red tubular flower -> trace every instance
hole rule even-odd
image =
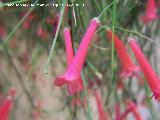
[[[149,86],[152,91],[154,96],[156,97],[154,98],[160,100],[160,85],[159,80],[153,69],[151,67],[149,63],[140,49],[138,45],[134,39],[130,38],[129,41],[130,48],[131,48],[138,62],[145,77]]]
[[[13,89],[11,89],[8,94],[7,98],[5,99],[3,103],[0,107],[0,120],[8,120],[9,112],[11,107],[12,101],[12,99],[15,94],[15,90]]]
[[[67,62],[67,66],[68,68],[71,63],[72,63],[73,57],[73,50],[71,41],[70,30],[66,28],[65,30],[64,28],[64,35],[66,46],[66,54]],[[67,82],[67,91],[69,95],[72,95],[79,92],[83,89],[82,81],[80,77],[80,76],[79,74],[79,78],[73,81]]]
[[[71,63],[73,59],[74,53],[73,54],[72,42],[70,33],[70,29],[69,28],[65,28],[63,32],[65,42],[66,56],[67,62],[67,66],[68,68]]]
[[[64,74],[61,76],[57,78],[56,79],[54,83],[54,84],[58,86],[62,86],[64,84],[68,82],[71,82],[71,84],[77,81],[80,77],[79,78],[81,70],[83,66],[87,52],[90,42],[95,31],[98,24],[99,23],[97,19],[93,19],[90,24],[87,31],[84,36],[76,53],[76,54],[71,63]],[[74,83],[73,85],[75,85]]]
[[[131,102],[133,101],[127,100],[126,99],[126,103],[127,107],[124,113],[122,114],[121,119],[122,120],[126,119],[126,117],[131,111],[132,113],[135,118],[135,120],[141,120],[141,118],[138,112],[137,112],[135,103]]]
[[[65,28],[63,32],[64,34],[66,52],[67,63],[67,67],[70,67],[68,66],[72,63],[73,57],[73,51],[71,39],[70,32],[71,31],[67,28]],[[67,91],[69,95],[74,95],[76,93],[80,92],[83,88],[82,81],[80,77],[80,76],[79,74],[79,78],[73,81],[66,81],[67,85]]]
[[[114,46],[119,59],[121,64],[122,70],[121,75],[120,73],[120,77],[124,77],[127,76],[127,77],[131,76],[134,71],[138,71],[139,69],[140,68],[134,65],[129,57],[128,53],[127,52],[120,39],[114,34]],[[111,39],[112,41],[112,32],[111,30],[107,30],[107,35],[110,41]]]
[[[106,117],[104,110],[103,112],[102,101],[101,102],[100,97],[97,92],[95,89],[94,94],[96,101],[98,112],[99,116],[99,120],[107,120],[107,115]]]
[[[157,13],[156,15],[156,11],[155,0],[147,0],[146,6],[145,15],[140,17],[140,18],[143,22],[143,23],[147,24],[149,22],[154,20],[158,18]]]
[[[127,102],[128,109],[130,109],[133,114],[135,118],[135,120],[141,120],[141,118],[139,114],[136,109],[136,105],[131,101],[129,100],[125,101]]]

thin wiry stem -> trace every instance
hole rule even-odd
[[[84,72],[82,70],[81,75],[83,83],[84,89],[86,100],[88,113],[88,119],[91,120],[92,120],[92,115],[89,103],[89,100],[86,87],[86,81],[84,76]]]
[[[68,0],[64,0],[62,10],[61,8],[61,13],[59,21],[55,35],[54,39],[53,40],[53,41],[49,55],[49,56],[46,63],[45,62],[44,73],[47,74],[48,74],[48,67],[53,54],[56,43],[59,31],[62,20],[64,11],[67,1]]]
[[[160,43],[155,41],[150,38],[149,38],[137,31],[134,31],[122,28],[118,27],[114,27],[123,31],[125,31],[136,35],[149,41],[156,44],[156,45],[160,46]]]
[[[105,8],[98,17],[100,20],[100,18],[104,13],[113,3],[113,2]]]
[[[111,48],[105,48],[97,45],[93,43],[91,43],[92,46],[100,50],[107,51],[111,50],[109,49]]]
[[[115,24],[116,20],[115,22],[116,18],[116,0],[113,0],[113,4],[112,13],[112,32],[113,30],[112,35],[112,43],[111,56],[111,77],[113,80],[114,70],[114,34],[115,28]]]

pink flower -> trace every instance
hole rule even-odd
[[[130,38],[129,41],[130,48],[131,48],[138,62],[145,77],[149,86],[152,91],[154,96],[155,96],[156,99],[160,100],[160,83],[158,78],[154,71],[151,67],[149,63],[142,52],[134,39]]]
[[[121,41],[116,35],[115,33],[114,35],[114,46],[119,59],[121,64],[122,70],[121,75],[120,73],[120,77],[126,77],[124,76],[128,77],[132,75],[134,71],[138,71],[139,69],[139,67],[135,66],[132,62],[126,50]],[[111,30],[107,30],[107,35],[110,41],[111,39],[112,41],[112,32]]]
[[[70,33],[70,29],[69,28],[65,28],[63,32],[65,41],[65,44],[66,48],[65,46],[66,51],[67,65],[68,68],[71,63],[73,59],[74,53],[73,54],[72,42]]]
[[[147,0],[145,14],[146,15],[140,16],[140,19],[144,22],[142,23],[147,24],[149,22],[154,20],[158,18],[157,13],[156,15],[156,11],[155,0]]]
[[[78,81],[80,77],[80,73],[84,63],[88,48],[93,35],[99,22],[98,21],[97,19],[93,19],[90,24],[87,31],[84,36],[77,51],[75,56],[64,74],[57,78],[56,79],[54,83],[55,85],[60,86],[64,85],[65,83],[69,83],[68,86],[68,88],[76,87],[77,86],[73,86],[77,83],[77,79]],[[74,91],[71,90],[73,89],[69,90],[68,89],[69,94],[72,94]]]
[[[98,94],[96,90],[94,90],[94,94],[96,101],[98,111],[99,119],[100,120],[107,120],[107,116],[106,116],[104,111],[103,110],[103,106],[102,108],[103,105],[101,99],[100,101],[100,96]]]
[[[12,100],[12,99],[15,94],[15,89],[11,89],[8,94],[7,98],[5,99],[3,103],[0,107],[0,120],[8,120],[10,108],[11,108]]]
[[[70,32],[71,31],[67,28],[65,28],[63,32],[64,32],[65,45],[66,47],[65,46],[66,50],[67,65],[67,67],[69,67],[72,62],[73,58],[73,51],[71,39]],[[67,91],[69,95],[74,95],[75,93],[79,93],[83,88],[82,81],[80,77],[80,76],[79,74],[79,78],[75,80],[71,81],[65,81],[67,85]],[[62,85],[58,85],[56,86],[60,86],[59,87],[63,85],[63,84]]]

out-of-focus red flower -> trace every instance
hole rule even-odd
[[[140,16],[140,18],[143,22],[145,24],[149,23],[149,22],[154,20],[158,18],[156,11],[155,0],[147,0],[145,14],[146,15]]]
[[[45,20],[46,23],[50,25],[53,24],[53,21],[51,17],[47,16]]]
[[[28,16],[27,18],[30,22],[31,21],[35,18],[35,14],[31,12]]]
[[[42,26],[38,26],[37,32],[37,36],[40,37],[42,37],[44,33]]]
[[[107,117],[104,111],[103,110],[103,105],[99,95],[98,94],[96,90],[94,90],[94,94],[96,101],[98,111],[99,119],[100,120],[107,120]]]
[[[44,30],[40,24],[37,29],[37,36],[43,39],[47,38],[47,31],[45,29]]]
[[[116,35],[115,33],[114,35],[114,47],[115,49],[121,64],[122,70],[121,70],[122,72],[120,73],[120,77],[128,77],[132,75],[135,70],[137,72],[139,69],[139,67],[135,66],[132,62],[126,50],[121,41]],[[110,41],[112,41],[112,32],[111,30],[107,30],[107,35]]]
[[[118,91],[119,90],[122,91],[124,87],[123,83],[123,79],[121,78],[120,77],[117,81],[116,87]]]
[[[117,103],[114,108],[115,108],[115,120],[121,120],[120,107],[119,103]]]
[[[7,98],[5,99],[3,103],[0,107],[0,120],[8,120],[9,114],[13,100],[12,102],[13,99],[12,99],[15,94],[15,89],[11,89],[8,94]]]
[[[42,102],[40,100],[36,100],[35,103],[35,108],[32,113],[33,120],[39,120],[40,116],[41,118],[41,114]]]
[[[53,25],[53,34],[54,36],[57,30],[58,25],[60,18],[60,13],[57,13],[56,16],[55,21]]]
[[[155,99],[160,100],[160,83],[158,77],[155,73],[154,71],[147,60],[144,55],[140,49],[138,45],[134,39],[130,38],[129,41],[129,45],[133,52],[138,62],[145,77],[149,86],[152,91],[155,98]]]
[[[75,97],[77,98],[73,98],[71,101],[71,104],[73,110],[75,105],[76,106],[77,106],[81,104],[79,98]]]
[[[136,120],[141,120],[141,118],[138,112],[137,111],[136,107],[137,107],[135,103],[134,103],[130,100],[126,100],[126,105],[127,107],[123,114],[121,116],[121,120],[125,120],[127,116],[131,111],[133,115],[135,119]]]
[[[131,101],[129,100],[125,101],[127,102],[128,109],[131,109],[131,111],[133,114],[136,120],[141,120],[141,118],[139,114],[136,109],[136,105]]]
[[[89,89],[92,88],[95,84],[96,83],[92,80],[91,79],[88,83],[87,89],[88,87]]]
[[[0,24],[0,38],[3,37],[7,36],[6,35],[6,31],[5,26],[4,26]]]
[[[160,0],[158,0],[157,6],[160,8]]]
[[[35,19],[35,14],[31,12],[24,21],[23,20],[22,26],[24,29],[28,29],[30,25],[30,22]],[[25,14],[26,13],[21,13],[21,16],[24,16]]]
[[[28,20],[24,20],[22,24],[22,26],[24,29],[28,29],[29,27],[29,21]]]
[[[91,21],[86,33],[85,34],[76,53],[76,54],[71,63],[64,74],[61,76],[57,77],[54,83],[55,85],[60,86],[64,85],[66,83],[70,82],[72,86],[72,83],[76,82],[80,77],[79,77],[83,66],[89,45],[92,39],[92,37],[96,29],[99,22],[97,19],[98,18],[96,18]],[[74,83],[73,85],[75,85]]]

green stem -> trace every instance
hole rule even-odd
[[[67,1],[68,0],[64,0],[62,10],[61,8],[61,13],[59,21],[55,35],[54,39],[53,40],[53,41],[49,55],[49,56],[45,65],[44,69],[44,73],[47,74],[48,74],[48,68],[50,61],[52,57],[53,52],[55,47],[58,35],[58,34],[62,20],[63,15],[64,11]]]
[[[98,17],[100,20],[100,18],[105,12],[113,3],[113,2],[105,8]]]
[[[90,107],[89,102],[87,91],[86,86],[86,81],[84,76],[84,72],[82,70],[81,75],[82,79],[84,88],[85,96],[86,98],[87,108],[89,120],[92,120],[92,115]]]
[[[116,20],[115,22],[116,18],[116,0],[113,0],[113,4],[112,13],[112,43],[111,56],[111,77],[113,80],[114,70],[114,34],[115,28],[115,24]]]

